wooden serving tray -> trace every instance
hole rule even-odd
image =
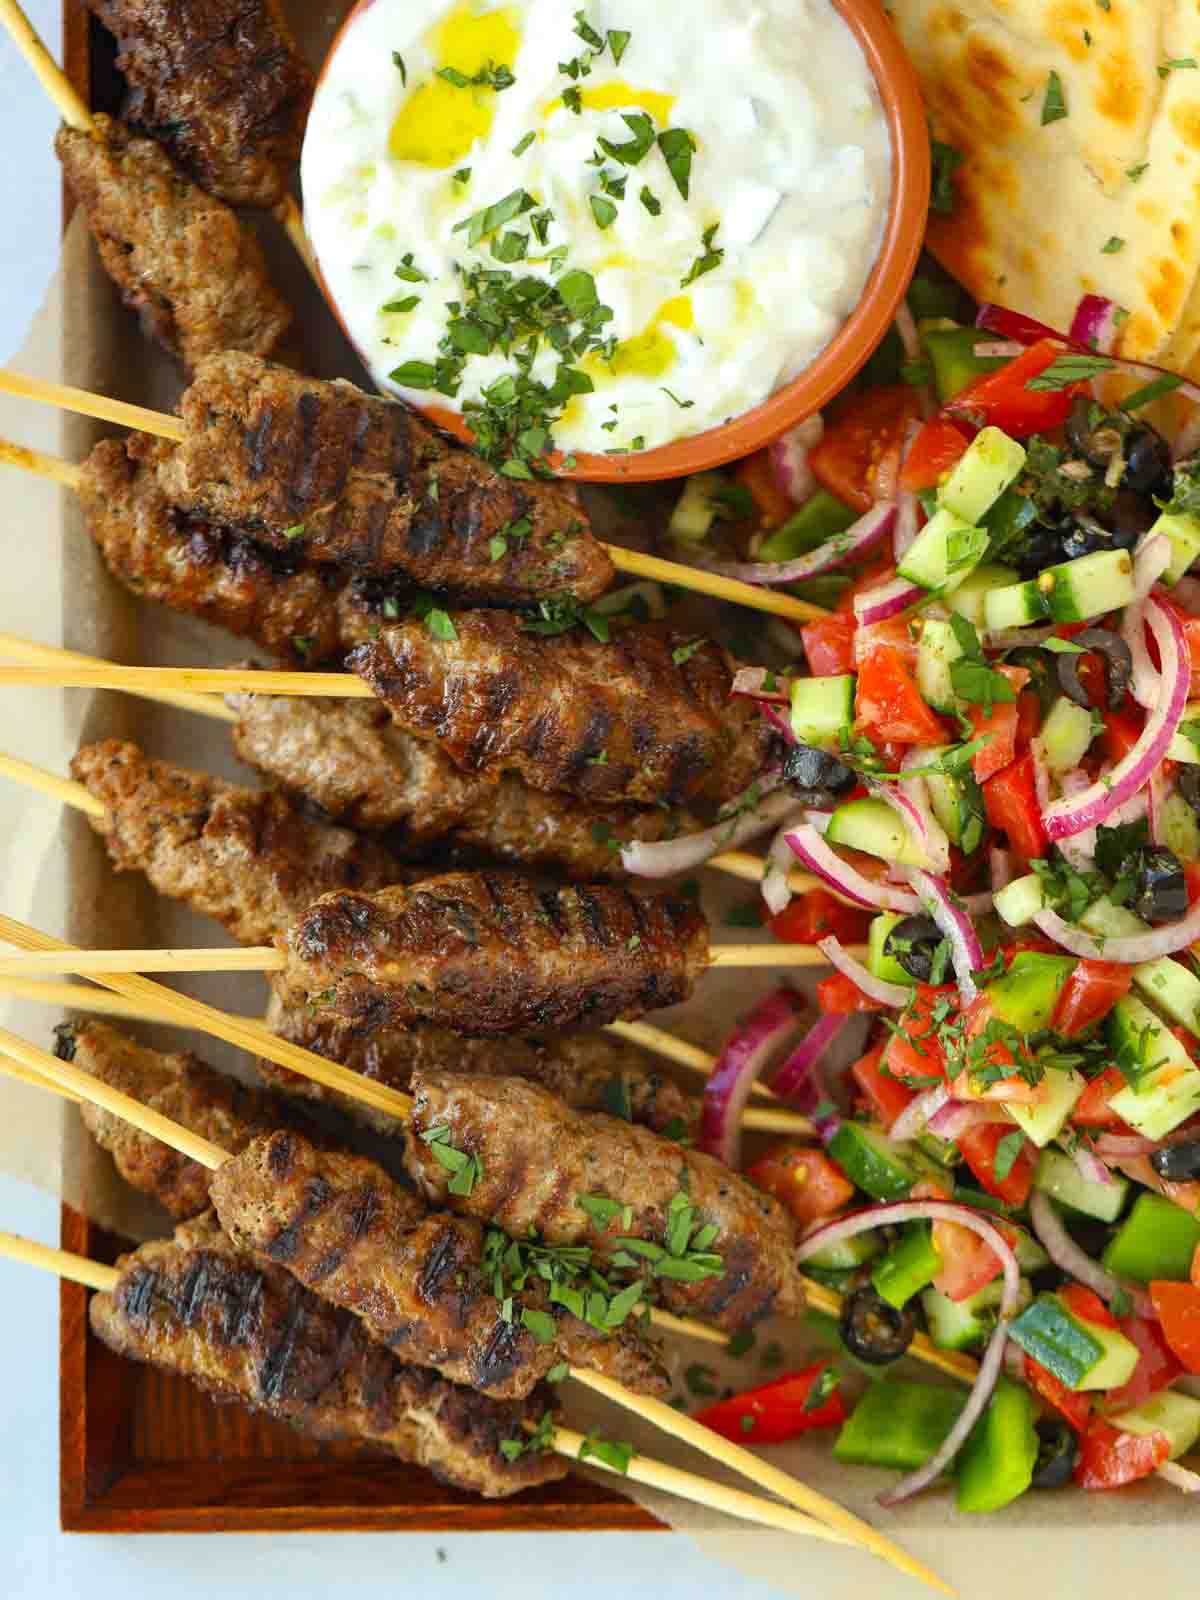
[[[397,1530],[434,1531],[648,1530],[665,1526],[627,1499],[579,1476],[510,1499],[491,1503],[444,1486],[424,1472],[351,1445],[320,1444],[233,1405],[217,1405],[183,1379],[165,1376],[117,1357],[88,1333],[87,1290],[64,1281],[60,1296],[60,1515],[63,1530],[94,1533]],[[90,17],[80,0],[64,0],[65,62],[74,85],[95,109],[116,111],[121,96],[111,39]],[[119,1242],[66,1206],[61,1215],[62,1248],[112,1262],[119,1250]]]

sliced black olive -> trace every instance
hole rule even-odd
[[[854,771],[830,753],[802,744],[789,747],[784,757],[783,766],[783,779],[810,805],[820,798],[836,797],[849,791],[857,781]]]
[[[1140,425],[1129,433],[1124,442],[1125,469],[1121,482],[1122,487],[1143,495],[1149,495],[1169,480],[1172,471],[1169,446],[1164,438],[1149,426]]]
[[[893,927],[885,939],[884,954],[893,957],[910,977],[921,983],[931,982],[934,954],[944,935],[931,916],[919,914],[907,917]]]
[[[1131,908],[1146,921],[1155,924],[1178,921],[1186,915],[1188,908],[1188,893],[1183,867],[1173,852],[1163,846],[1151,846],[1139,851],[1136,873],[1136,895]]]
[[[1074,637],[1073,642],[1084,651],[1101,654],[1104,662],[1106,679],[1106,698],[1109,709],[1116,709],[1124,702],[1132,672],[1132,654],[1129,646],[1117,633],[1101,628],[1086,628]],[[1085,687],[1079,679],[1080,654],[1061,653],[1055,658],[1058,679],[1064,693],[1082,708],[1090,709],[1090,701]]]
[[[1159,1177],[1170,1182],[1188,1182],[1200,1179],[1200,1139],[1163,1148],[1150,1154],[1150,1164]]]
[[[1078,1450],[1075,1433],[1065,1421],[1048,1419],[1035,1424],[1039,1443],[1039,1450],[1031,1486],[1039,1489],[1051,1489],[1063,1487],[1071,1481]]]
[[[1037,695],[1043,719],[1059,695],[1059,686],[1050,655],[1044,650],[1031,646],[1021,646],[1006,653],[1006,661],[1012,665],[1026,668],[1030,674],[1028,689]]]
[[[840,1321],[841,1335],[848,1351],[863,1362],[874,1365],[885,1365],[900,1359],[908,1350],[916,1331],[915,1316],[909,1308],[899,1310],[884,1301],[870,1284],[852,1291],[844,1300]]]
[[[1127,488],[1121,488],[1116,495],[1109,516],[1112,527],[1112,543],[1115,548],[1131,549],[1141,537],[1157,519],[1159,513],[1153,499],[1134,492]]]
[[[1103,525],[1095,517],[1078,511],[1062,542],[1065,559],[1072,560],[1090,554],[1126,547],[1115,531]]]
[[[1012,559],[1024,578],[1035,577],[1048,566],[1056,565],[1066,559],[1064,538],[1069,529],[1065,527],[1053,527],[1039,526],[1031,529],[1020,547],[1013,553]]]
[[[1097,430],[1092,427],[1092,419],[1096,404],[1085,395],[1080,394],[1073,401],[1064,429],[1067,441],[1073,451],[1092,465],[1105,466],[1120,445],[1120,433],[1115,429],[1099,429],[1100,433],[1110,433],[1114,436],[1112,446],[1105,455],[1100,453],[1104,441],[1097,447]]]
[[[1193,763],[1180,763],[1178,771],[1178,790],[1193,810],[1200,812],[1200,766]]]

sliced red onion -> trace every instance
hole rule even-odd
[[[775,703],[787,704],[790,698],[787,680],[780,677],[764,667],[743,667],[737,671],[730,687],[730,697],[742,697]],[[773,678],[777,686],[772,689],[766,687],[768,678]]]
[[[1097,1154],[1118,1158],[1131,1158],[1150,1154],[1162,1147],[1162,1142],[1153,1140],[1137,1135],[1118,1135],[1105,1133],[1097,1136],[1094,1142]]]
[[[964,910],[970,917],[987,915],[994,909],[994,896],[989,890],[961,897],[961,903]]]
[[[782,988],[763,998],[727,1041],[706,1084],[703,1098],[700,1139],[700,1147],[732,1168],[739,1166],[742,1114],[751,1091],[772,1057],[801,1027],[801,1016],[796,1007],[796,995]]]
[[[826,1052],[833,1046],[850,1019],[846,1015],[828,1014],[821,1016],[770,1079],[770,1087],[776,1098],[797,1106],[803,1099],[802,1109],[809,1112],[812,1108],[809,1102],[812,1078]]]
[[[908,869],[906,875],[919,894],[923,907],[933,918],[948,941],[960,993],[964,1005],[970,1004],[979,993],[971,975],[985,965],[982,947],[969,917],[957,902],[947,884],[941,879],[918,869]]]
[[[989,853],[989,867],[993,891],[997,891],[1007,886],[1012,880],[1012,864],[1011,855],[1008,850],[993,846]]]
[[[1133,577],[1135,593],[1138,600],[1144,600],[1151,592],[1155,584],[1170,565],[1172,554],[1171,542],[1166,534],[1147,534],[1135,551]]]
[[[933,857],[929,823],[938,826],[928,811],[923,811],[911,793],[906,791],[903,784],[888,783],[868,775],[864,779],[866,786],[872,795],[882,800],[896,813],[905,829],[921,851],[930,867],[936,867]],[[896,881],[905,881],[902,876],[897,876]]]
[[[977,313],[974,326],[992,331],[1003,338],[1017,342],[1024,346],[1033,344],[1044,338],[1064,340],[1063,334],[1030,317],[995,303],[983,303]]]
[[[794,746],[798,743],[791,726],[790,716],[784,714],[774,705],[765,701],[759,701],[759,709],[764,718],[784,740],[789,747]]]
[[[927,748],[915,748],[906,755],[901,764],[901,772],[906,775],[899,780],[899,791],[916,810],[922,819],[925,850],[934,873],[942,875],[949,873],[951,862],[949,837],[933,812],[928,789],[924,776],[912,773],[912,769],[927,766],[934,758],[934,752]]]
[[[779,585],[814,577],[857,559],[882,541],[891,532],[897,512],[895,499],[875,505],[846,530],[833,536],[815,549],[790,561],[775,563],[708,563],[708,569],[739,581],[765,586]]]
[[[1106,937],[1100,943],[1078,926],[1066,922],[1051,910],[1042,910],[1032,920],[1045,936],[1080,958],[1138,965],[1176,952],[1200,940],[1200,898],[1181,921],[1152,929],[1144,934],[1119,937]]]
[[[1031,745],[1031,751],[1035,790],[1039,808],[1044,814],[1051,802],[1051,790],[1049,770],[1046,764],[1040,740],[1035,739]]]
[[[809,465],[809,453],[821,440],[824,430],[823,420],[819,412],[792,428],[768,448],[769,459],[777,485],[798,507],[814,493],[816,480]]]
[[[777,788],[762,797],[757,805],[740,815],[718,822],[707,829],[671,840],[651,843],[635,841],[621,848],[621,863],[625,871],[635,876],[663,878],[694,868],[721,851],[737,847],[798,811],[796,796]]]
[[[1121,1293],[1128,1295],[1135,1311],[1141,1316],[1156,1320],[1157,1316],[1149,1297],[1134,1284],[1122,1281],[1109,1273],[1073,1240],[1045,1192],[1034,1188],[1030,1198],[1030,1216],[1035,1234],[1055,1265],[1069,1276],[1095,1292],[1107,1303]]]
[[[1014,340],[992,340],[975,343],[973,353],[977,359],[1014,359],[1024,353],[1026,346]]]
[[[868,879],[835,853],[810,822],[786,833],[787,843],[795,856],[800,860],[831,889],[853,904],[869,909],[916,913],[920,908],[920,902],[916,896]]]
[[[889,1131],[889,1137],[897,1141],[906,1141],[926,1130],[935,1116],[944,1108],[951,1098],[951,1093],[948,1085],[942,1084],[921,1092],[899,1115]]]
[[[1114,1181],[1111,1171],[1094,1152],[1079,1144],[1073,1152],[1073,1162],[1084,1181],[1104,1186],[1111,1186]]]
[[[1167,1461],[1156,1468],[1156,1474],[1182,1492],[1191,1494],[1200,1493],[1200,1473],[1188,1469],[1173,1461]]]
[[[1060,841],[1059,848],[1064,857],[1076,871],[1084,872],[1092,870],[1097,842],[1097,831],[1095,827],[1082,830],[1071,838]],[[1081,794],[1090,787],[1091,779],[1088,773],[1081,767],[1063,774],[1061,781],[1061,791],[1065,797],[1073,797]],[[1040,741],[1034,741],[1035,786],[1038,781],[1039,770],[1045,775],[1044,765],[1041,761],[1041,750]],[[1046,784],[1046,799],[1042,801],[1039,787],[1039,803],[1043,811],[1049,803],[1048,777],[1043,777]]]
[[[1148,709],[1156,704],[1162,691],[1161,678],[1150,657],[1145,636],[1145,617],[1143,604],[1135,601],[1127,607],[1122,617],[1119,632],[1130,650],[1132,661],[1130,693],[1139,706]]]
[[[895,326],[902,345],[906,362],[918,362],[922,356],[921,340],[914,316],[906,300],[902,300],[897,307],[894,317]]]
[[[861,626],[868,626],[889,619],[920,603],[929,596],[927,591],[905,579],[897,577],[882,585],[855,595],[853,602],[855,615]]]
[[[880,1004],[897,1009],[905,1008],[912,997],[912,990],[907,986],[878,978],[844,948],[836,936],[831,935],[817,942],[817,947],[835,968],[844,974],[867,996]]]
[[[901,559],[914,542],[918,531],[918,520],[919,504],[915,494],[907,490],[900,490],[897,502],[897,514],[893,530],[893,553],[897,561]]]
[[[1119,309],[1114,301],[1100,295],[1086,294],[1079,302],[1070,325],[1069,336],[1072,341],[1098,353],[1108,355],[1114,348],[1118,329],[1117,314]]]
[[[794,858],[787,843],[785,830],[781,829],[773,841],[767,856],[767,869],[762,880],[761,891],[762,897],[772,916],[777,916],[790,904],[792,893],[789,880]]]
[[[1151,595],[1144,603],[1145,616],[1159,649],[1164,690],[1158,705],[1151,710],[1137,742],[1104,779],[1093,783],[1082,795],[1060,799],[1045,809],[1043,820],[1049,838],[1054,841],[1073,836],[1087,828],[1106,822],[1113,811],[1142,787],[1165,754],[1186,707],[1191,678],[1190,659],[1182,628],[1174,613]]]
[[[989,1123],[1000,1123],[1010,1121],[1000,1106],[981,1101],[966,1101],[951,1099],[930,1119],[928,1131],[939,1138],[953,1141],[970,1128]]]

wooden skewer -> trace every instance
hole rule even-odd
[[[829,615],[826,609],[795,597],[615,545],[603,545],[616,569],[639,578],[651,579],[794,620],[811,621]],[[54,382],[0,369],[0,392],[115,423],[180,443],[186,439],[186,427],[178,417]]]
[[[51,664],[57,662],[87,666],[98,665],[98,658],[0,632],[0,656],[17,661]],[[192,694],[181,692],[156,690],[143,693],[142,697],[158,703],[165,703],[198,715],[232,724],[238,722],[238,713],[227,705],[216,695]]]
[[[63,458],[28,448],[6,440],[0,440],[0,462],[58,483],[77,493],[82,480],[82,469],[76,464]]]
[[[847,1534],[774,1502],[718,1483],[636,1452],[625,1473],[590,1455],[582,1456],[585,1435],[565,1427],[555,1427],[548,1442],[552,1450],[575,1462],[586,1460],[589,1464],[748,1522],[852,1547],[855,1543]],[[0,1230],[0,1255],[102,1293],[113,1293],[121,1279],[118,1269],[74,1253],[51,1247]]]
[[[571,1377],[729,1467],[803,1511],[815,1515],[856,1543],[947,1593],[953,1593],[939,1579],[878,1532],[827,1497],[657,1399],[635,1393],[611,1379],[591,1371],[576,1370]],[[52,1082],[107,1110],[207,1168],[215,1171],[231,1158],[226,1151],[72,1065],[32,1045],[10,1031],[0,1028],[0,1052]]]

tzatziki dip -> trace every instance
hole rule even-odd
[[[858,43],[828,0],[593,0],[517,0],[498,6],[482,0],[376,0],[353,17],[325,70],[309,121],[301,166],[307,227],[325,282],[349,335],[383,391],[463,413],[483,450],[518,478],[548,450],[639,452],[703,431],[751,409],[803,370],[837,333],[860,299],[880,244],[891,188],[891,141],[872,75]]]

